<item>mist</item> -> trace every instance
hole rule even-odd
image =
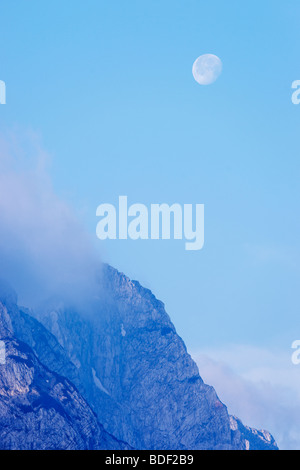
[[[49,156],[42,150],[35,136],[26,136],[21,143],[15,136],[6,137],[0,136],[0,278],[10,284],[17,292],[20,304],[33,308],[50,299],[58,299],[70,303],[83,303],[97,294],[97,274],[100,269],[100,259],[93,246],[91,238],[76,215],[75,210],[55,194],[49,172]]]

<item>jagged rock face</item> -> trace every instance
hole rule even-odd
[[[110,434],[138,449],[253,449],[263,448],[272,449],[277,448],[274,440],[269,434],[245,428],[240,422],[229,416],[226,408],[219,400],[213,388],[203,383],[196,365],[187,352],[183,342],[176,332],[174,327],[164,309],[164,305],[155,298],[151,292],[107,265],[103,273],[103,295],[92,315],[78,314],[74,309],[58,308],[38,313],[40,320],[56,337],[69,359],[76,367],[81,381],[80,389],[97,414],[99,420]]]
[[[120,449],[129,448],[105,432],[90,407],[74,386],[65,378],[50,370],[42,364],[28,345],[15,338],[12,324],[17,321],[18,309],[10,300],[6,306],[0,302],[0,338],[6,344],[5,364],[0,365],[0,450],[61,449]],[[42,341],[52,336],[36,320],[31,319],[40,332],[44,330],[45,336],[41,335],[39,348],[47,347],[47,343]],[[23,324],[23,332],[24,336],[30,336],[29,325]],[[59,368],[64,356],[57,353]],[[54,337],[52,343],[57,343]]]
[[[239,419],[233,416],[230,416],[231,429],[236,432],[236,435],[241,437],[244,441],[246,450],[278,450],[278,448],[274,438],[270,433],[264,430],[257,430],[244,425]]]
[[[27,312],[17,307],[15,294],[0,284],[0,340],[5,339],[7,360],[6,365],[0,365],[0,448],[11,449],[97,448],[118,449],[130,448],[121,441],[128,441],[133,447],[143,449],[276,449],[276,443],[269,433],[245,427],[238,419],[228,416],[227,409],[219,400],[213,388],[204,384],[195,365],[160,302],[150,292],[108,266],[104,269],[101,300],[94,304],[94,314],[78,314],[75,309],[59,308],[46,310],[38,315],[52,333]],[[97,413],[97,419],[82,395]],[[103,423],[108,434],[99,423]]]

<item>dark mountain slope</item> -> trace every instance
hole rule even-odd
[[[15,337],[8,307],[4,303],[0,303],[0,339],[5,342],[6,362],[0,365],[0,449],[4,450],[51,449],[122,449],[128,447],[108,434],[98,422],[96,416],[87,403],[74,386],[65,378],[51,371],[41,363],[29,346]],[[5,298],[6,302],[12,306],[12,299]],[[23,331],[25,335],[29,335],[25,325]],[[41,346],[47,348],[47,344],[40,341]],[[15,311],[12,317],[16,315],[17,307],[14,305]],[[42,335],[41,340],[46,339]],[[36,320],[32,320],[36,325]]]
[[[83,393],[107,431],[136,448],[145,449],[254,449],[262,448],[277,449],[276,444],[270,433],[257,431],[245,427],[238,421],[228,415],[227,408],[222,404],[213,388],[203,383],[196,365],[188,353],[182,339],[178,336],[174,327],[164,309],[164,305],[149,291],[109,266],[104,266],[101,299],[95,306],[93,315],[81,315],[74,310],[62,307],[49,309],[39,313],[39,318],[50,331],[55,335],[73,363],[77,366],[82,381]]]

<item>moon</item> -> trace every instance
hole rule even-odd
[[[208,85],[214,83],[220,75],[222,71],[222,62],[218,56],[211,54],[205,54],[198,57],[195,61],[193,65],[192,72],[195,80],[201,85]]]

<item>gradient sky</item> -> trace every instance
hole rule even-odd
[[[94,238],[97,248],[105,260],[151,289],[163,301],[180,334],[191,350],[220,349],[230,344],[242,344],[284,353],[290,368],[291,343],[300,337],[299,314],[300,249],[299,186],[299,143],[300,107],[291,103],[291,83],[300,77],[299,0],[204,1],[200,0],[102,1],[90,0],[69,2],[32,0],[28,2],[11,0],[1,4],[0,78],[7,84],[7,105],[0,107],[1,131],[34,132],[40,136],[41,145],[52,157],[51,174],[56,192],[71,203]],[[96,207],[102,203],[117,203],[119,195],[127,195],[130,203],[205,203],[205,248],[197,253],[184,251],[184,241],[100,241],[96,239]],[[223,73],[215,84],[203,88],[194,81],[191,70],[194,60],[203,53],[217,54],[223,61]]]

